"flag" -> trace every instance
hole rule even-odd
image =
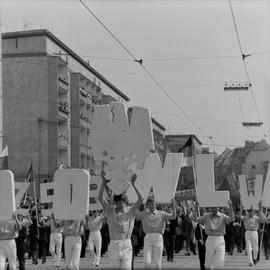
[[[33,167],[31,162],[30,167],[28,171],[27,176],[27,177],[25,181],[26,182],[34,182],[33,171]]]
[[[193,144],[192,135],[191,135],[186,142],[183,147],[181,147],[178,151],[178,153],[183,153],[184,155],[182,167],[194,166],[193,165],[193,150],[192,148]]]
[[[28,171],[26,179],[25,178],[25,183],[29,182],[31,182],[29,183],[34,182],[33,171],[33,167],[31,162],[30,167]],[[26,200],[29,195],[27,191],[24,196],[24,200],[23,201],[25,205],[26,201]],[[36,193],[35,190],[35,184],[32,188],[33,189],[34,196],[36,196],[35,193]],[[29,185],[28,191],[31,193],[31,192],[29,191],[30,187]]]
[[[0,170],[8,170],[8,146],[6,146],[2,152],[0,154]]]
[[[230,191],[235,191],[239,190],[239,184],[234,172],[231,173],[226,177],[230,187]]]

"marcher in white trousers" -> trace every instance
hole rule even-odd
[[[16,270],[16,244],[15,239],[10,239],[12,240],[1,240],[0,243],[0,270],[4,270],[5,269],[6,259],[8,259],[9,267],[10,270]]]
[[[194,205],[194,212],[192,218],[199,222],[204,224],[205,228],[205,232],[208,237],[207,238],[205,246],[206,249],[205,266],[206,269],[223,269],[225,261],[225,242],[224,237],[226,230],[226,223],[234,221],[234,214],[232,206],[232,202],[230,200],[228,201],[229,211],[228,216],[220,212],[218,207],[211,207],[210,213],[204,213],[203,216],[195,218],[197,216],[198,205]]]
[[[111,240],[108,248],[109,260],[109,267],[113,269],[131,269],[132,261],[132,254],[133,250],[132,246],[131,241],[130,239],[123,239],[121,240]]]
[[[53,262],[56,267],[58,267],[60,266],[61,258],[61,253],[63,237],[62,235],[63,229],[63,227],[58,227],[56,228],[54,220],[54,219],[53,215],[52,218],[50,220],[43,224],[44,227],[50,227],[51,234],[50,235],[50,239],[49,250],[52,256]]]
[[[147,268],[152,266],[154,270],[155,269],[161,269],[161,265],[163,248],[163,238],[162,234],[158,233],[147,233],[144,239],[144,246],[143,250],[145,267]]]
[[[249,261],[250,264],[253,264],[253,258],[257,258],[258,250],[258,233],[257,231],[253,231],[249,230],[245,232],[245,234],[246,248]]]
[[[66,236],[65,241],[65,256],[67,269],[74,270],[78,270],[79,268],[80,256],[82,244],[82,240],[80,236]]]
[[[214,266],[214,269],[222,269],[224,268],[225,254],[225,241],[223,236],[208,236],[205,246],[206,246],[206,250],[205,265],[206,269],[210,269]]]
[[[98,231],[90,231],[88,243],[88,247],[90,251],[90,253],[94,255],[94,262],[91,264],[98,266],[100,262],[101,252],[102,239],[101,235],[100,230],[96,230]],[[95,251],[96,248],[96,253]]]
[[[61,260],[61,251],[63,238],[62,233],[57,233],[55,232],[50,234],[50,239],[49,250],[52,256],[53,260],[54,263],[57,268],[60,264]]]
[[[15,239],[16,238],[18,237],[19,232],[22,228],[21,224],[19,221],[16,213],[12,213],[12,219],[5,221],[0,221],[0,270],[4,270],[5,269],[6,259],[8,259],[9,267],[10,270],[16,270],[16,263],[17,251]]]
[[[172,209],[168,208],[169,212],[161,211],[157,210],[154,198],[148,198],[146,205],[147,210],[137,213],[136,219],[142,221],[143,230],[146,234],[144,240],[144,261],[145,269],[161,269],[162,256],[163,248],[163,232],[164,234],[166,224],[168,220],[174,220],[176,217],[176,203],[174,199],[171,200],[172,205]]]
[[[56,228],[63,227],[63,233],[65,236],[65,240],[64,244],[65,250],[65,263],[68,270],[78,270],[79,268],[80,256],[81,252],[82,242],[81,236],[84,232],[85,220],[61,220],[60,222],[56,222],[53,215],[53,217],[54,223],[56,227]]]
[[[86,218],[86,228],[90,230],[90,232],[88,242],[88,249],[90,250],[90,254],[94,256],[94,261],[91,263],[94,265],[99,266],[101,254],[102,237],[100,232],[104,218],[103,216],[98,215],[98,211],[93,211],[94,212],[90,213],[91,215],[92,216],[86,215],[85,220]],[[96,253],[95,251],[96,248]]]
[[[108,201],[103,198],[104,188],[105,188],[106,180],[104,176],[104,167],[101,174],[103,180],[100,189],[99,193],[98,198],[100,202],[104,208],[104,212],[107,219],[109,230],[110,237],[109,254],[109,265],[113,267],[113,269],[120,269],[131,270],[132,266],[132,260],[133,250],[131,242],[131,236],[134,226],[135,216],[138,209],[141,205],[143,201],[140,191],[136,188],[135,183],[137,176],[136,174],[132,176],[130,180],[133,187],[138,197],[137,201],[129,208],[125,207],[126,199],[124,195],[114,195],[113,199],[115,204],[114,206],[109,204]]]

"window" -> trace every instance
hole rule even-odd
[[[251,169],[256,169],[256,165],[251,165]]]

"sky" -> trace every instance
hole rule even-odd
[[[165,127],[167,134],[195,134],[205,146],[220,153],[227,147],[231,148],[243,146],[245,140],[258,141],[265,138],[268,142],[270,120],[269,72],[270,0],[231,0],[240,43],[244,54],[252,56],[244,58],[252,87],[249,91],[239,92],[224,91],[224,82],[246,82],[247,78],[228,0],[82,0],[85,4],[137,59],[143,59],[143,65],[155,79],[159,86],[147,75],[143,69],[115,40],[87,10],[79,0],[2,0],[1,12],[2,32],[9,32],[30,29],[48,29],[74,51],[109,80],[130,98],[129,106],[143,106],[149,108],[153,117]],[[263,127],[248,128],[242,127],[242,122],[263,122]]]

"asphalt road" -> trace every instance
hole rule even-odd
[[[263,254],[259,263],[255,266],[249,267],[247,257],[243,254],[236,254],[231,256],[226,256],[224,269],[266,269],[270,270],[270,260],[265,260]],[[176,254],[175,257],[174,262],[167,262],[165,255],[163,258],[162,269],[199,269],[199,261],[198,256],[194,255],[189,256],[185,256],[182,254]],[[111,269],[107,255],[101,258],[100,264],[98,267],[90,265],[92,260],[88,254],[86,258],[81,258],[80,265],[80,270],[93,269]],[[55,268],[50,257],[48,257],[46,264],[42,264],[40,259],[38,265],[32,265],[30,260],[26,260],[26,269],[37,269],[41,270],[50,269],[60,269],[58,270],[66,269],[63,261],[60,268]],[[135,257],[134,269],[143,269],[143,258],[141,252],[138,257]]]

